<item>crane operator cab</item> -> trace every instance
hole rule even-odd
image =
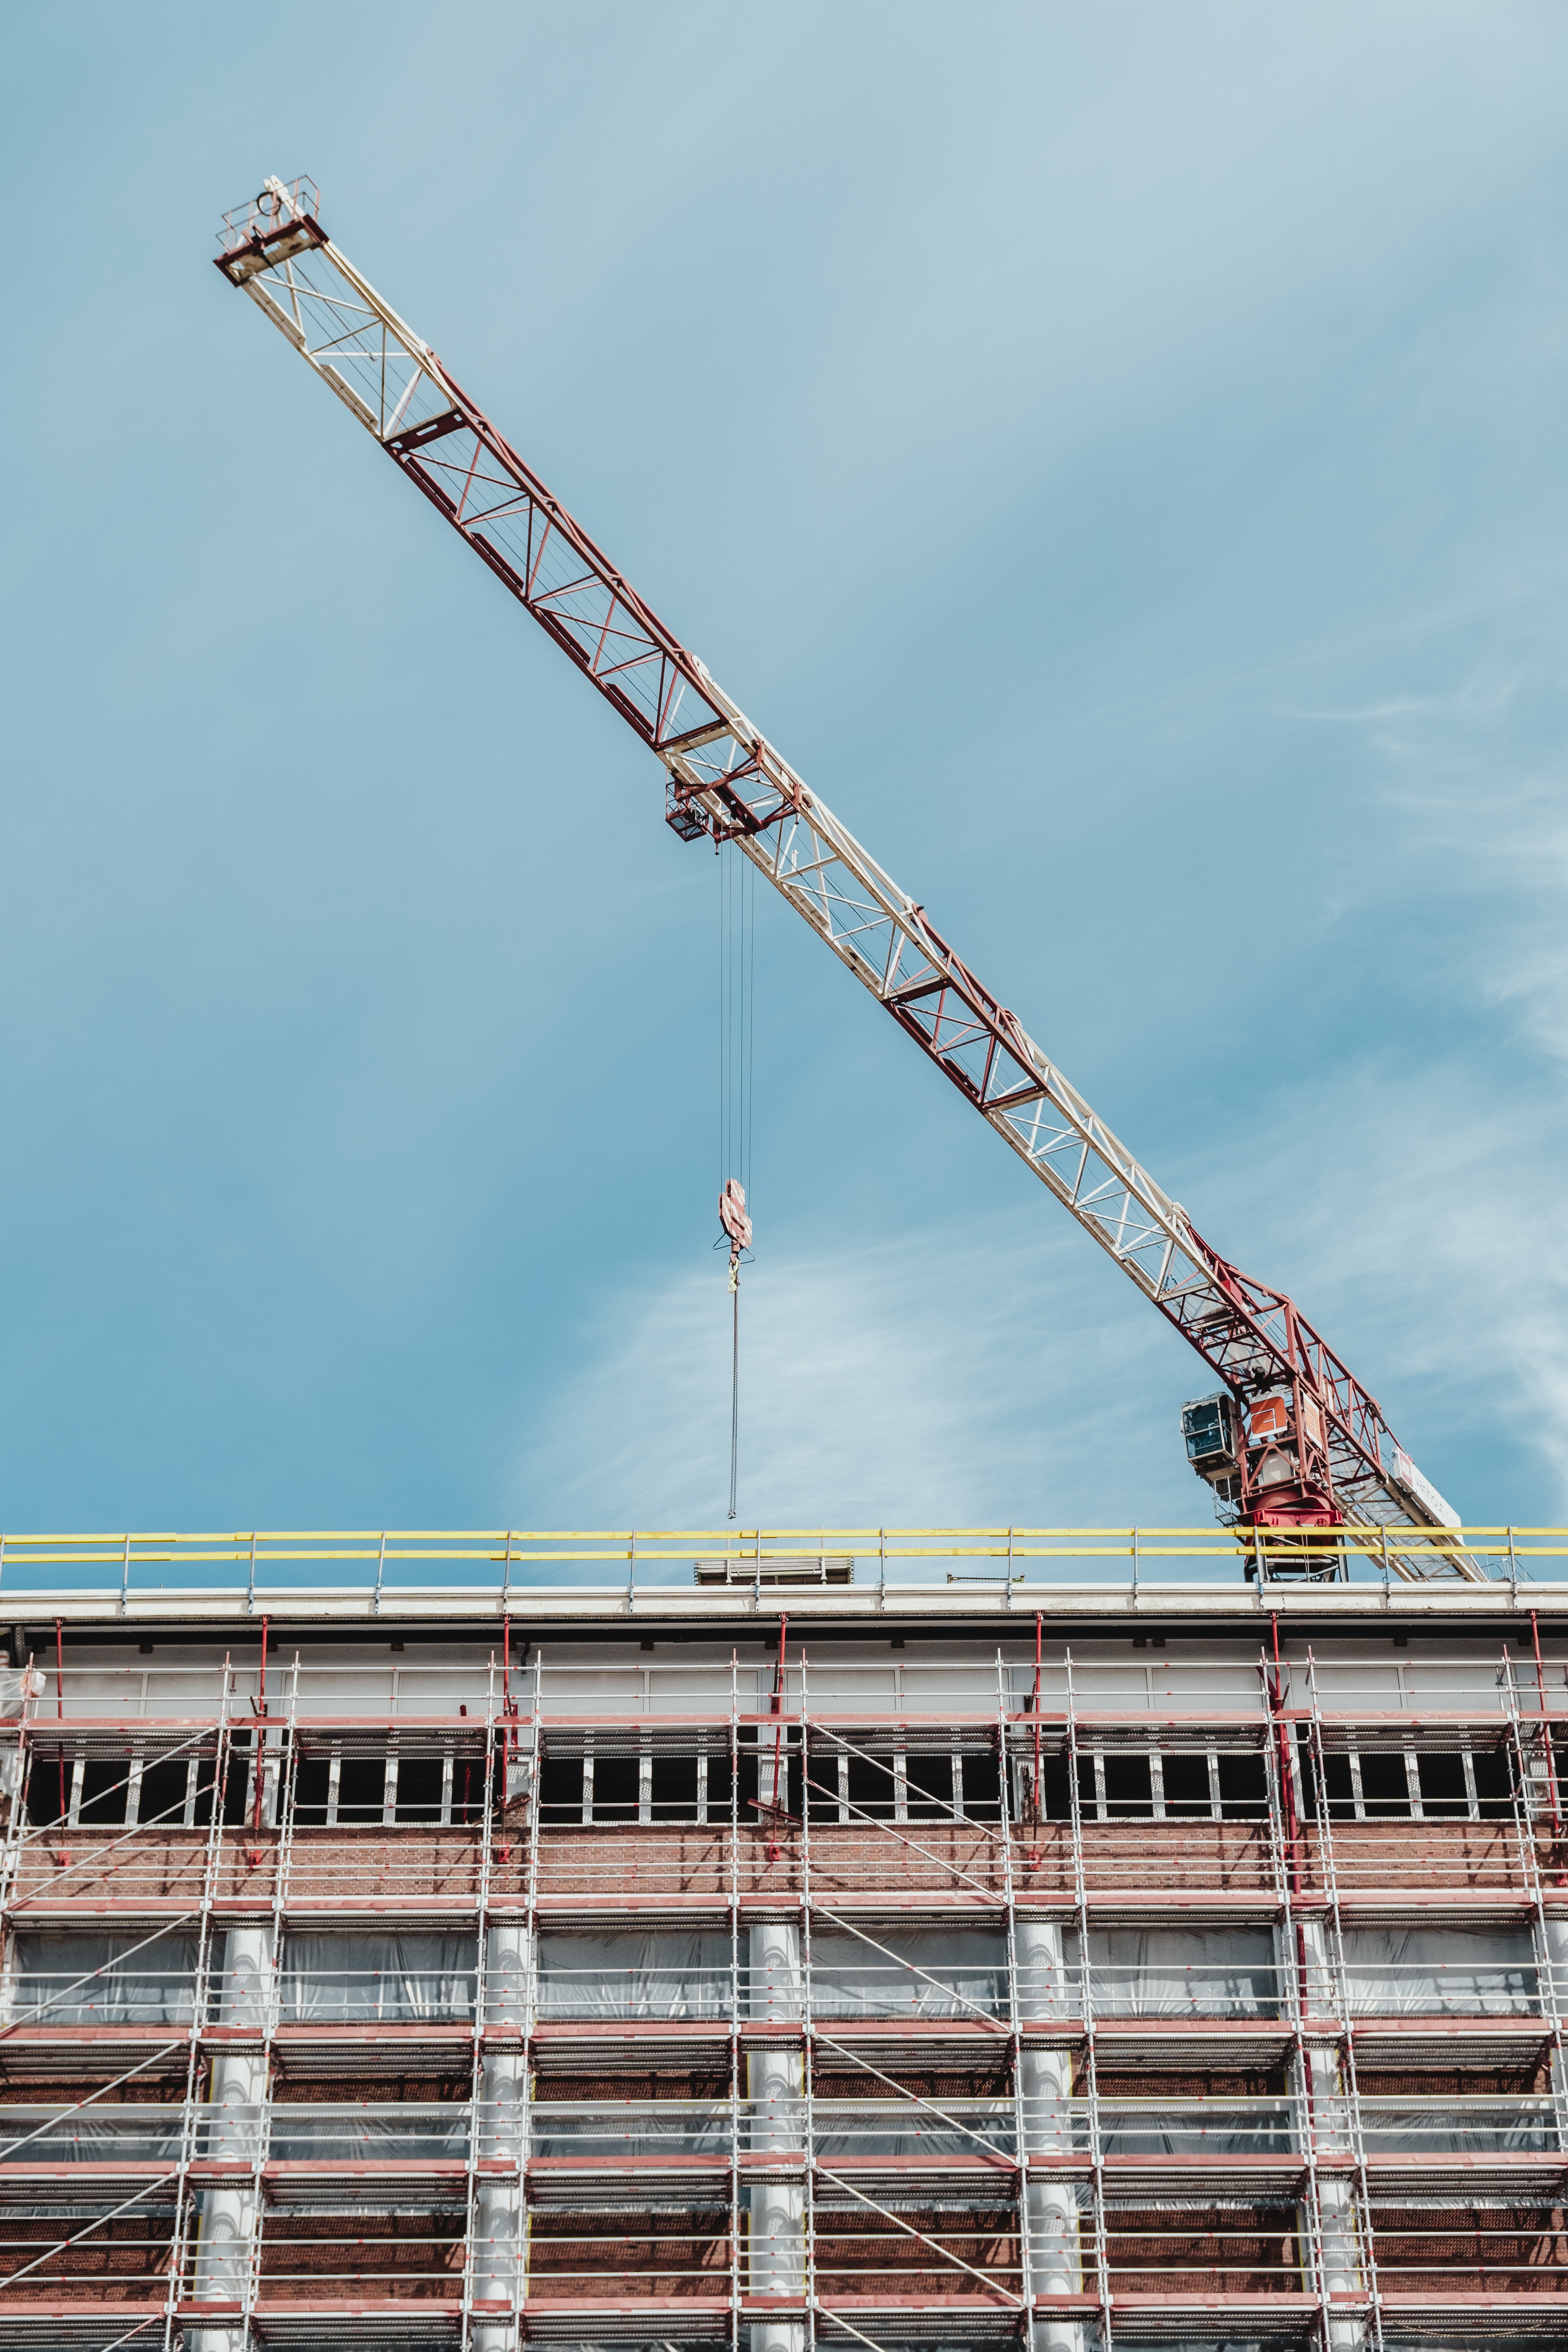
[[[1195,1473],[1210,1486],[1214,1495],[1216,1516],[1224,1525],[1233,1523],[1239,1511],[1242,1491],[1236,1402],[1227,1391],[1187,1403],[1183,1407],[1182,1426],[1187,1457]]]
[[[1183,1436],[1189,1463],[1213,1492],[1216,1517],[1223,1526],[1269,1529],[1268,1577],[1303,1577],[1312,1580],[1333,1580],[1348,1573],[1342,1549],[1329,1532],[1341,1523],[1331,1496],[1303,1486],[1302,1463],[1321,1453],[1324,1433],[1322,1412],[1310,1396],[1293,1402],[1289,1391],[1279,1388],[1242,1401],[1226,1391],[1186,1403],[1182,1412]],[[1246,1568],[1248,1578],[1258,1571],[1256,1559]]]

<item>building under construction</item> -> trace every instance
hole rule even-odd
[[[1184,1583],[1134,1583],[889,1580],[875,1559],[711,1560],[685,1581],[535,1589],[484,1538],[488,1586],[394,1588],[382,1538],[374,1584],[282,1592],[244,1578],[232,1591],[153,1589],[140,1562],[102,1591],[34,1583],[7,1604],[0,2343],[54,2347],[963,2347],[1545,2346],[1568,2340],[1568,1874],[1555,1742],[1568,1720],[1568,1587],[1504,1574],[1489,1582]]]

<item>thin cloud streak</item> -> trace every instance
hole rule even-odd
[[[780,1256],[746,1273],[742,1296],[741,1516],[745,1522],[785,1526],[1063,1524],[1116,1518],[1131,1485],[1109,1486],[1100,1467],[1124,1433],[1131,1459],[1171,1465],[1179,1449],[1172,1402],[1184,1352],[1157,1319],[1105,1312],[1118,1278],[1071,1231],[1043,1239],[1025,1216],[995,1222],[984,1243],[954,1248],[940,1234],[913,1234],[849,1255]],[[536,1521],[721,1527],[728,1468],[730,1329],[723,1281],[704,1272],[648,1278],[602,1317],[595,1342],[521,1454],[515,1483]],[[1171,1469],[1149,1486],[1163,1511],[1201,1516],[1202,1495]]]

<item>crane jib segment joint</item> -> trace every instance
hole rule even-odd
[[[1184,1412],[1188,1459],[1212,1489],[1222,1519],[1301,1531],[1303,1574],[1340,1573],[1343,1565],[1325,1533],[1347,1519],[1390,1528],[1455,1524],[1454,1515],[1409,1461],[1373,1400],[1285,1296],[1248,1277],[1213,1249],[910,898],[886,875],[628,583],[420,339],[363,279],[321,229],[313,184],[269,180],[257,198],[225,217],[216,266],[250,298],[664,765],[667,821],[683,839],[733,843],[1200,1355],[1225,1386]],[[1482,1578],[1481,1568],[1460,1552],[1444,1553],[1451,1574]]]

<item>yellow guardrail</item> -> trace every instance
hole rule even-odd
[[[301,1529],[0,1534],[0,1589],[62,1579],[79,1585],[95,1570],[105,1584],[188,1583],[199,1575],[226,1587],[287,1570],[353,1583],[407,1582],[409,1570],[437,1571],[441,1585],[466,1568],[485,1586],[540,1581],[539,1571],[615,1565],[633,1578],[671,1567],[689,1570],[696,1559],[725,1564],[737,1581],[776,1564],[851,1557],[862,1572],[927,1563],[964,1563],[957,1576],[1013,1578],[1043,1565],[1128,1560],[1136,1573],[1148,1563],[1185,1561],[1274,1569],[1335,1553],[1393,1575],[1462,1572],[1461,1561],[1504,1579],[1531,1572],[1526,1563],[1568,1559],[1568,1528],[1494,1525],[1447,1528],[1347,1527],[1301,1532],[1173,1527],[802,1528],[598,1529]]]

